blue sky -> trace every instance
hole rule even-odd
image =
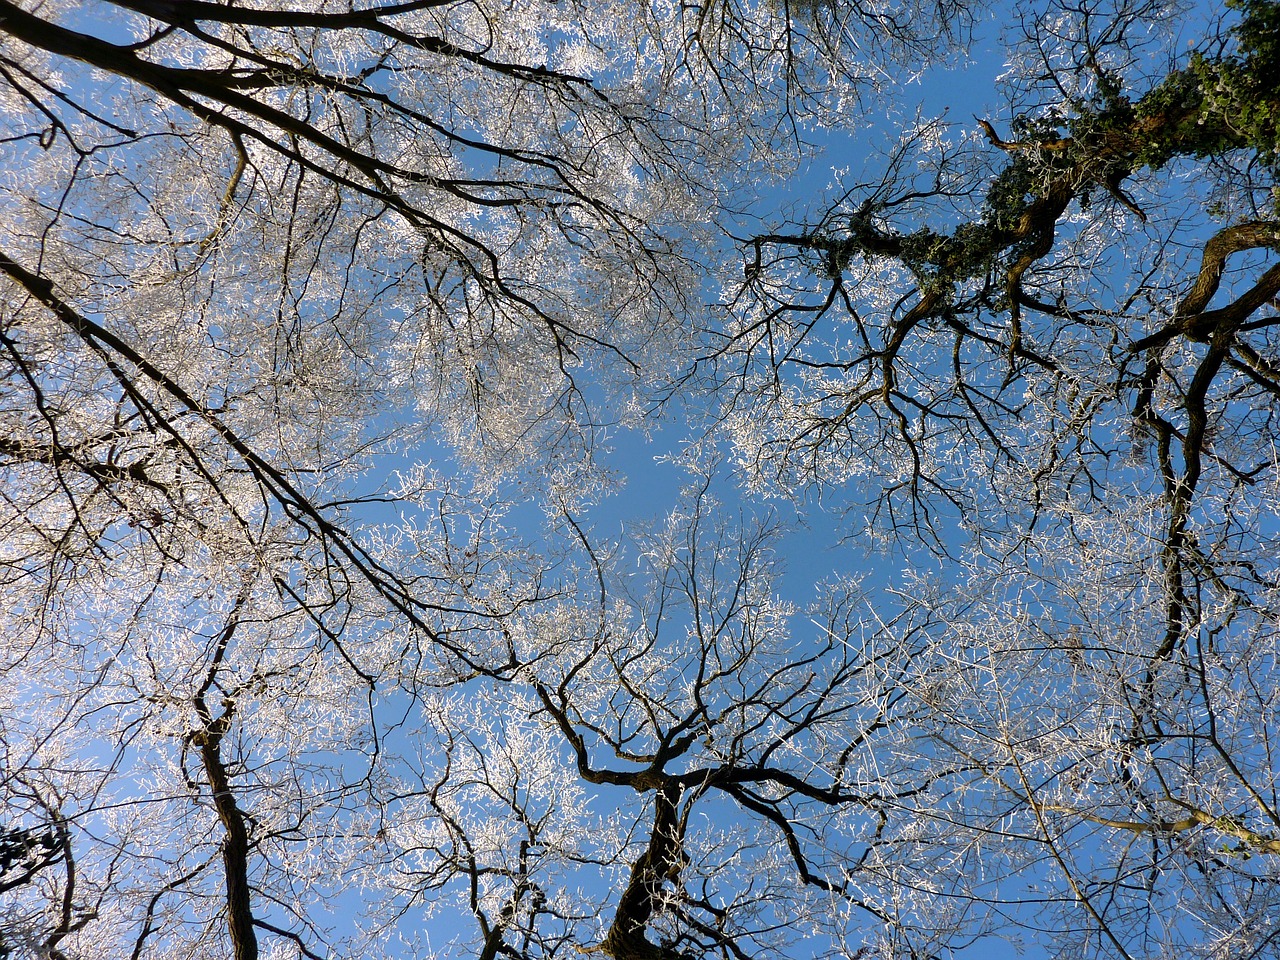
[[[958,138],[973,134],[979,119],[988,119],[1003,131],[1010,120],[996,79],[1004,70],[1000,22],[993,14],[979,25],[974,47],[950,65],[933,67],[882,102],[872,94],[845,130],[812,133],[797,173],[758,191],[748,184],[735,185],[751,200],[734,229],[742,234],[809,223],[825,209],[824,199],[842,192],[832,172],[841,168],[853,182],[864,168],[875,173],[876,153],[894,140],[900,119],[919,106],[923,117],[944,116]],[[874,494],[853,483],[801,498],[799,504],[746,489],[722,446],[710,489],[728,517],[771,515],[787,528],[779,550],[786,571],[779,583],[780,592],[801,611],[831,576],[861,575],[873,608],[892,610],[879,605],[905,577],[928,573],[944,578],[958,575],[935,553],[900,545],[879,552],[846,532],[858,526],[858,510]],[[606,426],[599,460],[617,479],[619,488],[582,507],[575,516],[600,544],[612,544],[628,528],[656,522],[681,504],[683,490],[697,479],[684,465],[688,446],[715,417],[717,398],[694,395],[685,407],[673,403],[642,425]],[[395,484],[388,478],[393,469],[428,460],[448,476],[458,468],[447,448],[428,437],[376,460],[374,470],[362,478],[362,489],[384,492]],[[498,488],[516,501],[508,523],[537,550],[546,519],[536,491],[537,474],[533,470],[523,484]],[[959,954],[965,958],[1048,957],[1072,947],[1064,943],[1025,953],[996,936],[979,939]],[[473,936],[474,926],[459,930],[447,913],[420,926],[415,912],[405,922],[436,946],[459,935]],[[80,28],[111,38],[116,28],[110,18],[94,16],[95,5],[78,8]],[[400,514],[396,503],[370,505],[360,516],[367,524],[394,523]],[[942,546],[952,550],[962,543],[955,516],[941,513]],[[1033,869],[1002,889],[1012,900],[1029,893],[1040,875]],[[821,629],[802,611],[795,616],[794,633],[822,640]],[[618,790],[602,788],[594,791],[593,810],[607,810]],[[645,575],[635,557],[624,554],[624,565],[638,579]],[[1020,920],[1034,922],[1035,906],[1013,907]],[[714,312],[718,291],[707,289],[707,309]],[[826,942],[813,941],[811,954],[826,955]],[[1193,17],[1183,24],[1188,36],[1198,36]],[[729,257],[740,256],[727,239],[724,248]],[[1201,11],[1209,18],[1215,10],[1206,4]],[[376,434],[382,425],[374,422],[369,432]],[[359,894],[345,894],[351,904]],[[643,830],[644,814],[636,817]]]

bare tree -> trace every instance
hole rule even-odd
[[[869,530],[899,543],[929,543],[947,562],[949,589],[923,583],[907,601],[954,659],[927,700],[941,718],[940,742],[985,773],[970,792],[969,826],[1020,866],[1001,889],[1036,883],[1062,906],[1061,934],[1102,955],[1262,956],[1275,951],[1275,843],[1280,827],[1268,676],[1275,649],[1274,457],[1280,232],[1276,196],[1279,100],[1275,5],[1247,2],[1180,63],[1149,48],[1155,6],[1055,4],[1026,18],[1015,56],[1007,132],[982,119],[967,137],[937,122],[907,130],[879,180],[856,185],[812,223],[749,237],[735,320],[705,365],[725,400],[723,420],[758,482],[793,492],[864,483]]]
[[[31,817],[55,831],[57,856],[13,860],[16,912],[4,940],[39,955],[228,953],[251,959],[263,943],[307,956],[358,949],[318,918],[344,881],[379,860],[359,840],[382,784],[415,770],[397,739],[405,709],[454,684],[488,682],[504,692],[549,653],[511,645],[505,624],[567,590],[487,514],[494,482],[533,463],[571,496],[599,481],[591,460],[600,426],[624,416],[610,400],[686,343],[722,196],[730,170],[767,171],[794,158],[804,117],[863,83],[864,63],[847,57],[858,25],[885,28],[884,54],[941,49],[928,10],[815,8],[806,19],[752,5],[688,11],[628,7],[409,2],[378,4],[65,3],[0,1],[0,134],[7,172],[1,192],[0,560],[5,802],[19,812],[5,836],[43,838]],[[505,903],[472,905],[490,955],[539,899],[519,880]],[[474,500],[419,465],[416,448],[445,442],[480,480]],[[432,809],[461,845],[474,829],[445,802],[467,788],[446,777]],[[422,750],[433,764],[463,750],[456,728],[438,724]],[[403,482],[371,467],[391,461],[407,473]]]
[[[729,523],[705,486],[691,490],[682,506],[626,549],[606,553],[566,514],[564,536],[580,542],[566,576],[581,586],[558,601],[506,622],[512,648],[539,651],[514,682],[432,702],[416,742],[447,744],[444,756],[387,785],[387,851],[403,888],[391,911],[394,921],[415,901],[442,902],[451,888],[464,895],[476,932],[458,948],[482,956],[551,957],[589,953],[621,958],[788,955],[818,940],[832,950],[891,949],[926,957],[957,934],[958,923],[932,927],[900,898],[897,883],[917,866],[910,837],[925,809],[973,764],[923,759],[904,749],[925,713],[907,691],[934,656],[926,634],[918,646],[862,627],[862,596],[850,582],[832,582],[808,611],[789,606],[777,593],[779,527],[769,518]],[[642,571],[628,573],[638,555]]]

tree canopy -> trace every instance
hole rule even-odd
[[[1041,957],[1280,957],[1280,455],[1280,4],[1239,0],[1222,9],[1153,0],[1046,0],[987,13],[960,3],[448,0],[272,2],[0,0],[0,958],[348,957],[654,960],[991,956],[998,943]],[[643,472],[623,491],[610,448],[660,432],[686,490],[648,521],[611,529],[610,504],[647,498]],[[932,117],[916,105],[930,78],[961,67],[972,49],[1004,60],[984,117]],[[802,559],[826,572],[796,586],[797,529],[844,544]]]

